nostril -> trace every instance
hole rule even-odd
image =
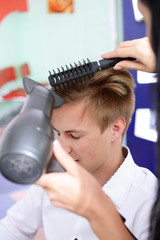
[[[71,154],[72,150],[70,146],[65,146],[64,148],[67,153],[70,154]]]
[[[72,152],[72,148],[66,144],[62,141],[59,140],[60,143],[64,150],[69,154]]]

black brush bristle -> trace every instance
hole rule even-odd
[[[91,76],[92,72],[92,67],[90,62],[88,58],[87,61],[83,60],[83,65],[79,60],[78,64],[76,63],[74,63],[74,67],[71,63],[69,68],[66,64],[66,70],[62,67],[61,66],[62,71],[58,68],[57,74],[53,69],[53,74],[49,71],[50,74],[49,79],[50,85],[56,89],[54,90],[60,90],[61,88],[65,89],[67,86],[70,87],[75,87],[77,84],[77,80],[78,78],[80,82],[86,81],[86,76],[88,79],[90,74]]]

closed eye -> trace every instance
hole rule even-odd
[[[81,138],[76,136],[75,136],[71,134],[70,135],[73,139],[77,139],[77,140]]]
[[[77,140],[80,139],[80,136],[74,136],[74,135],[70,133],[65,133],[72,138]],[[62,134],[60,132],[56,131],[56,136],[58,137]]]

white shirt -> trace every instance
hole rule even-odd
[[[148,239],[148,236],[150,224],[150,214],[156,197],[158,182],[156,178],[148,169],[137,166],[134,162],[130,153],[129,149],[127,147],[128,154],[124,162],[117,171],[111,178],[103,187],[104,191],[112,200],[119,213],[126,219],[125,224],[132,234],[139,240],[144,240]]]
[[[88,221],[84,218],[64,209],[55,207],[50,204],[50,200],[45,192],[41,187],[33,185],[28,192],[27,196],[16,204],[7,212],[7,216],[0,221],[0,237],[4,240],[28,240],[33,239],[39,227],[43,227],[45,234],[47,240],[73,240],[76,238],[79,240],[97,240],[97,238],[91,229]],[[137,166],[133,161],[130,153],[128,149],[128,155],[123,163],[117,171],[103,187],[104,192],[110,197],[121,215],[126,219],[125,224],[135,237],[139,240],[147,239],[149,228],[149,218],[150,212],[156,193],[156,187],[157,181],[154,175],[149,170]]]

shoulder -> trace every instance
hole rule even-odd
[[[138,166],[134,161],[131,155],[130,150],[128,154],[129,155],[128,158],[129,164],[131,168],[131,172],[132,170],[134,173],[132,177],[132,182],[133,186],[138,187],[136,188],[140,189],[145,192],[152,195],[152,198],[155,194],[158,186],[158,180],[154,174],[148,169],[144,167]]]
[[[134,173],[133,175],[133,179],[135,179],[135,184],[137,181],[143,183],[141,182],[145,182],[145,185],[149,184],[150,185],[154,184],[153,185],[157,184],[157,180],[158,181],[155,175],[148,169],[144,167],[140,166],[139,166],[135,163],[131,154],[129,148],[125,147],[127,149],[128,153],[125,162],[124,160],[124,165],[126,165],[130,172]],[[147,188],[149,187],[148,185]]]
[[[137,165],[134,161],[131,154],[129,149],[127,147],[127,155],[125,159],[125,160],[121,166],[119,173],[119,179],[123,180],[123,186],[125,183],[125,189],[123,193],[124,193],[126,201],[131,201],[131,202],[135,201],[135,206],[142,203],[147,202],[153,204],[154,201],[156,196],[158,185],[158,181],[155,175],[148,169]]]

